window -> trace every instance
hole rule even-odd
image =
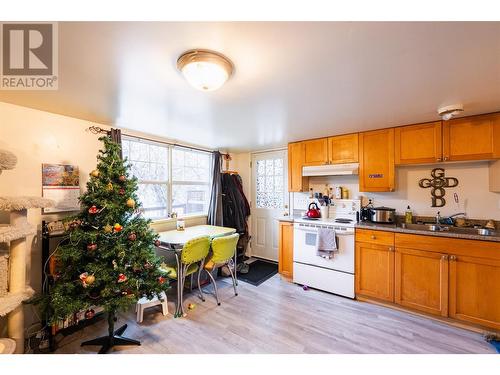
[[[208,207],[210,196],[210,165],[211,155],[205,152],[199,152],[187,149],[175,147],[172,151],[172,211],[176,212],[180,215],[191,214],[204,214],[208,212]]]
[[[283,183],[284,179],[283,172],[283,159],[279,158],[273,159],[258,160],[256,163],[257,186],[256,191],[256,204],[257,208],[281,208],[283,205]]]
[[[139,186],[138,195],[143,207],[145,216],[152,219],[168,218],[170,212],[176,212],[179,216],[201,214],[207,214],[210,195],[211,171],[211,153],[193,150],[187,148],[177,147],[130,137],[123,137],[122,142],[123,156],[127,158],[131,166],[131,173],[138,178]]]

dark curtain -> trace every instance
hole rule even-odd
[[[109,133],[111,140],[121,146],[121,130],[119,129],[114,129],[112,128]],[[121,149],[120,150],[120,156],[123,160],[123,157]]]
[[[222,194],[222,185],[221,170],[222,156],[220,152],[216,151],[213,154],[213,164],[212,183],[212,187],[209,207],[208,216],[208,224],[210,225],[223,226],[224,222],[223,217]]]

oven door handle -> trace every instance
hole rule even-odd
[[[345,233],[347,232],[335,231],[336,236],[352,236],[355,234],[354,231]],[[317,230],[313,229],[296,228],[298,229],[296,230],[307,233],[312,233],[317,234],[318,232]]]

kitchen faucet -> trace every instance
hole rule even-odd
[[[440,224],[443,221],[447,221],[446,225],[447,224],[449,224],[454,225],[454,221],[453,218],[460,215],[466,216],[466,213],[464,212],[456,213],[444,218],[440,215],[440,211],[438,211],[436,215],[436,224]]]

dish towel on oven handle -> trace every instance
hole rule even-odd
[[[316,242],[317,255],[323,258],[328,259],[333,258],[335,252],[338,252],[337,237],[334,229],[322,228],[318,228],[317,243]]]

